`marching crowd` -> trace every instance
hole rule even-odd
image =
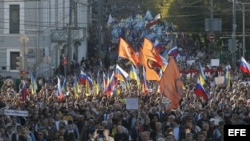
[[[15,89],[11,80],[7,79],[1,88],[0,117],[0,140],[7,141],[224,141],[224,135],[223,131],[224,125],[250,125],[250,83],[247,78],[237,67],[231,72],[230,85],[217,85],[214,80],[215,77],[224,76],[223,72],[218,73],[216,70],[220,68],[225,69],[222,63],[218,68],[209,66],[207,61],[209,56],[204,56],[204,49],[199,47],[199,51],[192,49],[185,49],[187,44],[183,47],[183,52],[188,51],[195,52],[193,57],[178,60],[178,65],[180,70],[187,69],[195,69],[197,65],[193,65],[186,64],[187,59],[196,59],[204,65],[204,68],[209,68],[213,70],[208,76],[204,88],[209,96],[209,100],[205,100],[194,93],[194,90],[198,74],[190,75],[182,71],[182,78],[185,88],[177,109],[169,109],[170,102],[157,91],[158,82],[151,82],[149,86],[152,89],[146,93],[142,93],[141,89],[131,79],[129,88],[125,88],[115,95],[108,95],[103,92],[87,95],[82,84],[82,90],[77,96],[74,92],[74,76],[69,74],[67,77],[67,92],[63,98],[58,99],[58,75],[64,75],[64,69],[62,65],[54,77],[37,77],[36,81],[38,88],[34,94],[30,86],[27,97],[23,100],[23,88]],[[77,65],[73,63],[70,67],[70,73],[79,73],[79,68],[95,77],[98,70],[105,71],[109,68],[111,60],[109,54],[102,61],[100,58],[94,57],[88,59],[83,58]],[[138,98],[138,108],[132,110],[126,108],[127,103],[126,98]],[[6,109],[21,111],[28,111],[28,116],[9,115],[3,114]],[[24,79],[26,86],[31,85],[31,79]],[[120,66],[126,66],[124,63]]]
[[[168,109],[169,102],[164,101],[161,94],[157,92],[154,84],[150,84],[153,90],[144,95],[135,84],[128,89],[122,90],[119,95],[113,96],[109,96],[102,93],[86,96],[83,91],[76,97],[73,91],[73,76],[68,75],[68,81],[67,88],[69,92],[63,99],[58,100],[57,89],[57,79],[52,79],[48,80],[41,77],[37,79],[38,89],[36,94],[32,95],[30,88],[26,101],[22,101],[22,88],[18,91],[14,89],[11,80],[5,82],[1,89],[1,101],[0,105],[2,113],[0,117],[0,140],[9,141],[71,141],[75,140],[82,141],[130,141],[150,141],[223,141],[223,128],[225,124],[240,125],[250,125],[250,93],[249,89],[250,85],[243,77],[239,71],[233,71],[231,74],[231,83],[230,87],[214,84],[214,79],[216,72],[212,73],[208,78],[205,88],[210,97],[208,101],[194,94],[195,81],[197,76],[193,76],[189,78],[182,74],[185,87],[184,93],[177,109]],[[138,109],[134,110],[126,109],[126,98],[139,98],[139,104]],[[28,116],[17,116],[5,115],[3,111],[6,108],[14,110],[28,111]],[[29,80],[26,80],[29,85]]]

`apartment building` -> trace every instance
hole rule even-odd
[[[82,57],[86,57],[87,51],[87,33],[89,14],[89,9],[88,0],[0,0],[0,76],[11,76],[14,78],[20,77],[20,73],[27,72],[31,73],[32,72],[41,75],[50,76],[47,74],[52,74],[54,69],[61,63],[62,56],[67,56],[67,60],[75,60],[80,61]]]

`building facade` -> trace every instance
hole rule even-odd
[[[1,19],[0,26],[0,75],[5,76],[11,76],[16,79],[20,76],[20,72],[34,72],[38,75],[43,75],[48,76],[48,74],[52,74],[54,69],[62,62],[61,57],[66,55],[68,60],[75,60],[79,62],[82,57],[86,57],[87,51],[87,34],[89,9],[87,0],[79,0],[75,1],[71,0],[0,0],[0,15]]]

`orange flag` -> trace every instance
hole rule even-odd
[[[125,58],[129,60],[137,67],[138,65],[138,57],[136,53],[133,49],[124,39],[120,38],[119,41],[118,56],[119,57]]]
[[[146,38],[144,38],[143,47],[143,51],[146,57],[150,60],[151,60],[156,63],[161,67],[163,66],[163,61],[160,56],[159,54],[155,49],[152,42],[148,39]]]
[[[143,48],[140,49],[140,54],[139,59],[141,64],[145,67],[146,73],[146,80],[155,80],[159,81],[160,79],[160,78],[156,71],[151,67],[150,66],[149,60],[145,55]]]
[[[179,69],[173,57],[171,57],[167,67],[164,72],[162,76],[160,81],[160,85],[161,89],[166,97],[171,101],[171,104],[169,108],[170,109],[178,108],[180,99],[181,99],[181,95],[183,83],[180,77],[180,74]]]

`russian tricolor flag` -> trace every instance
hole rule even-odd
[[[154,43],[154,47],[155,49],[158,53],[162,52],[166,49],[164,45],[161,44],[158,40],[159,39],[155,39]]]
[[[206,100],[209,100],[209,97],[205,91],[199,80],[199,77],[196,84],[196,87],[194,91],[195,94],[202,97]]]
[[[22,90],[21,89],[22,97],[22,101],[25,102],[27,98],[28,94],[28,90],[25,82],[23,79]]]
[[[61,81],[59,77],[58,76],[58,81],[57,88],[58,86],[57,95],[59,100],[62,100],[64,96],[63,92],[62,94]]]
[[[115,77],[118,79],[116,80],[125,81],[128,76],[129,76],[128,73],[117,64],[116,65]]]
[[[176,45],[175,47],[171,48],[168,53],[169,56],[176,56],[178,53],[178,49]]]
[[[81,71],[80,78],[80,82],[85,85],[86,84],[87,76],[83,71]]]
[[[93,84],[93,80],[88,76],[87,75],[87,80],[90,87],[92,90]]]
[[[107,95],[111,95],[111,94],[113,91],[116,85],[116,80],[114,74],[115,76],[114,71],[111,76],[110,81],[107,88],[105,92]]]
[[[242,56],[241,59],[240,70],[245,73],[249,75],[250,75],[250,65]]]

